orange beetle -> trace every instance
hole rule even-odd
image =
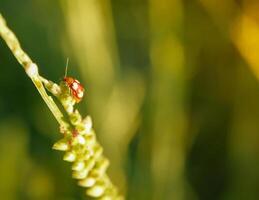
[[[63,79],[66,83],[68,87],[69,87],[74,99],[78,103],[82,100],[84,93],[84,88],[78,80],[71,77],[64,77],[64,79]]]
[[[65,75],[63,79],[63,80],[69,88],[72,95],[76,102],[77,103],[79,103],[82,99],[84,95],[84,88],[78,80],[71,77],[67,77],[67,71],[68,61],[69,61],[67,58],[67,62]]]

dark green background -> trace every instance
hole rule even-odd
[[[78,107],[84,116],[88,113],[92,116],[96,133],[111,162],[109,173],[127,199],[182,200],[253,200],[259,199],[259,85],[256,77],[258,62],[251,62],[250,53],[257,48],[259,36],[248,31],[245,36],[251,39],[251,47],[247,49],[239,45],[238,30],[232,31],[241,22],[240,17],[245,15],[256,23],[244,25],[244,30],[259,29],[259,16],[256,11],[259,2],[248,0],[233,1],[185,0],[133,0],[129,1],[107,0],[62,0],[58,1],[30,0],[0,0],[0,11],[20,41],[24,49],[39,66],[41,75],[58,83],[64,75],[66,57],[70,58],[69,75],[78,78],[86,88],[86,96]],[[58,125],[31,82],[4,42],[0,41],[0,199],[6,200],[27,199],[39,200],[54,199],[62,200],[85,199],[84,190],[76,185],[76,181],[71,178],[70,164],[62,161],[62,154],[51,149],[52,144],[61,137]]]

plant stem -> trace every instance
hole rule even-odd
[[[3,38],[7,45],[10,49],[17,60],[23,67],[25,70],[27,74],[31,79],[41,96],[56,119],[60,125],[64,126],[68,126],[67,125],[63,118],[63,115],[53,100],[47,93],[41,81],[38,71],[38,67],[24,51],[21,47],[21,46],[17,38],[14,33],[10,30],[6,24],[5,20],[1,14],[0,12],[0,36]]]

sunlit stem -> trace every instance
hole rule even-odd
[[[32,61],[28,55],[23,51],[17,38],[14,33],[10,30],[6,24],[5,20],[1,14],[0,15],[0,36],[3,38],[7,45],[10,49],[17,60],[23,67],[25,70],[27,74],[31,79],[41,96],[44,101],[60,125],[65,126],[66,128],[67,124],[63,119],[63,115],[51,97],[47,94],[45,89],[39,77],[38,68],[36,64],[32,62]]]

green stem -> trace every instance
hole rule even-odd
[[[22,65],[25,70],[27,74],[31,79],[41,96],[44,101],[60,125],[64,126],[68,126],[67,125],[63,118],[63,115],[53,100],[47,93],[40,79],[40,77],[38,73],[38,68],[36,64],[32,62],[32,61],[28,55],[23,51],[17,38],[14,33],[10,30],[6,24],[5,20],[1,14],[0,12],[0,35],[4,40],[16,58],[18,62]]]

